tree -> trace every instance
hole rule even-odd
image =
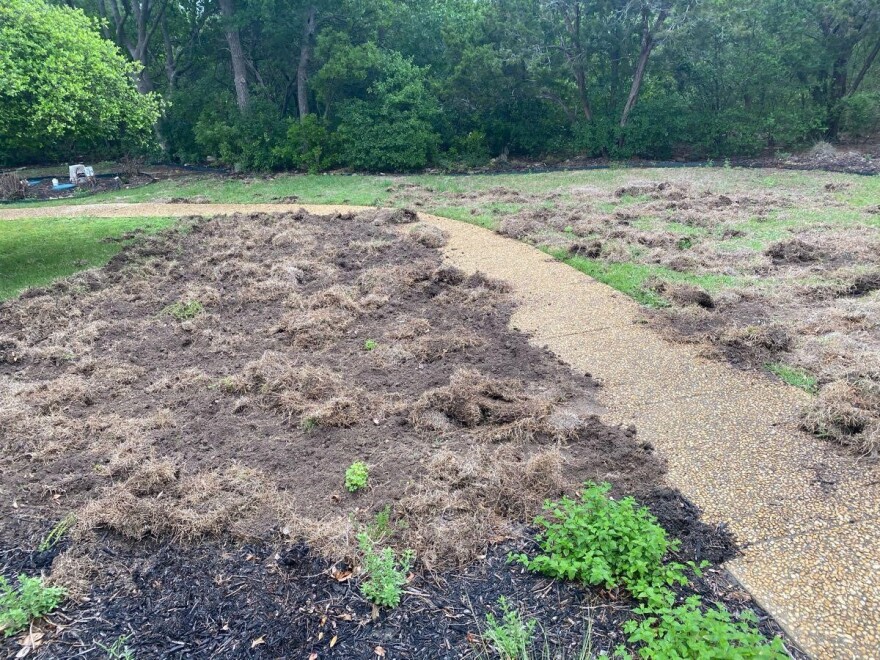
[[[129,63],[111,42],[102,38],[97,24],[79,10],[48,5],[44,0],[4,0],[0,7],[0,162],[44,160],[56,155],[68,158],[71,151],[100,150],[104,153],[147,149],[152,143],[152,125],[159,116],[160,100],[154,93],[140,94],[133,82],[141,68],[135,63]]]

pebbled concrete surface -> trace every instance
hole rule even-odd
[[[532,335],[534,343],[547,346],[577,370],[588,372],[605,384],[600,396],[606,422],[637,425],[639,436],[651,442],[669,461],[668,480],[703,510],[707,521],[728,524],[744,548],[744,556],[727,564],[728,569],[779,622],[805,651],[818,658],[880,658],[880,467],[849,456],[797,430],[797,411],[809,398],[805,393],[754,373],[743,372],[700,358],[695,347],[670,343],[640,324],[638,303],[522,243],[456,221],[424,215],[422,219],[444,229],[451,239],[443,254],[450,263],[468,271],[478,270],[511,283],[520,302],[511,325]],[[210,215],[246,211],[287,211],[301,207],[318,214],[357,208],[298,205],[114,204],[0,210],[0,219],[23,217]]]

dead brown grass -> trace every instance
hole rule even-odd
[[[880,407],[880,381],[862,377],[849,380],[838,380],[823,387],[813,404],[804,412],[802,423],[804,429],[844,446],[849,447],[861,454],[871,456],[880,455],[880,415],[876,415]]]

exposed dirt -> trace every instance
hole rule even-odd
[[[131,632],[140,657],[275,657],[327,649],[336,634],[331,657],[370,657],[376,645],[402,650],[393,657],[459,657],[468,653],[484,611],[468,607],[463,595],[489,603],[504,592],[530,605],[562,646],[581,638],[584,604],[598,599],[595,639],[604,649],[620,641],[619,623],[633,606],[624,597],[550,583],[503,565],[504,549],[491,550],[489,562],[479,560],[494,542],[529,543],[524,528],[546,498],[574,491],[584,480],[606,480],[649,503],[683,542],[683,557],[720,562],[735,552],[727,533],[697,523],[698,512],[662,486],[663,462],[628,429],[606,427],[594,416],[593,384],[507,328],[512,303],[503,284],[442,266],[436,248],[445,238],[418,225],[398,231],[415,216],[404,210],[320,217],[299,213],[182,220],[180,230],[140,239],[100,270],[89,271],[0,305],[0,507],[0,573],[42,570],[74,596],[47,628],[36,657],[70,657]],[[357,567],[353,533],[389,506],[395,547],[416,549],[419,572],[401,609],[370,624],[371,611],[350,582],[336,582],[341,566]],[[343,471],[355,459],[370,465],[370,486],[354,495],[343,490]],[[43,553],[35,551],[56,523],[72,512],[77,520],[62,544]],[[752,606],[736,588],[699,582],[695,589],[730,600],[733,609]],[[572,608],[563,621],[556,607]],[[14,652],[15,640],[0,647]]]

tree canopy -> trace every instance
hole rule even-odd
[[[4,0],[0,6],[0,162],[25,162],[50,158],[55,154],[69,156],[78,152],[102,150],[109,155],[123,151],[142,150],[152,141],[153,125],[159,117],[159,99],[156,95],[138,93],[133,80],[140,66],[127,60],[111,42],[101,37],[95,21],[80,10],[49,5],[42,0]]]
[[[140,67],[135,79],[141,93],[159,92],[168,105],[156,128],[168,159],[199,162],[211,157],[249,169],[350,167],[367,170],[409,170],[431,165],[477,164],[501,155],[538,158],[575,156],[711,158],[795,149],[816,139],[862,139],[880,130],[880,6],[873,0],[689,0],[63,0],[98,19],[103,34]],[[13,0],[5,16],[37,11],[37,0]],[[34,45],[28,55],[33,77],[42,70],[44,56]],[[44,79],[35,76],[31,93],[42,98]],[[84,30],[81,14],[63,13]]]

